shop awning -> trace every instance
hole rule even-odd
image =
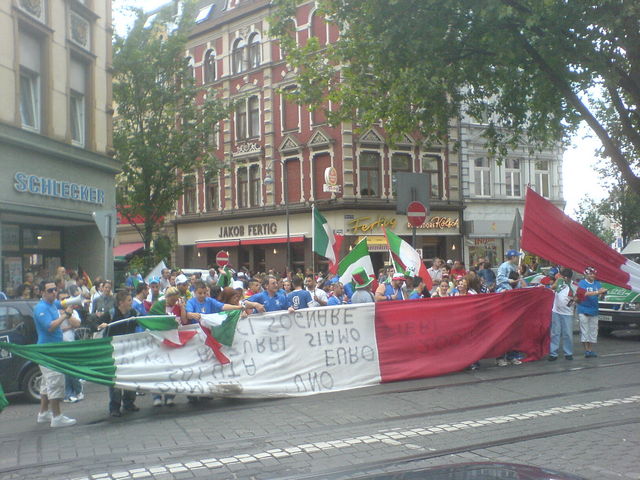
[[[358,244],[362,239],[367,238],[368,251],[373,252],[388,252],[388,247],[385,235],[370,235],[368,236],[362,236],[358,237]]]
[[[244,239],[240,239],[240,244],[243,245],[275,244],[287,243],[287,236],[278,236],[276,237],[263,237]],[[305,236],[303,235],[290,235],[289,240],[290,243],[300,242],[304,242]]]
[[[196,248],[211,248],[228,247],[239,246],[240,240],[235,239],[233,240],[228,240],[206,241],[196,241]]]
[[[113,257],[124,257],[137,251],[145,247],[143,242],[134,242],[132,243],[123,243],[113,248]]]

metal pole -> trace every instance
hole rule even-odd
[[[111,215],[106,215],[105,218],[106,225],[105,226],[105,232],[107,233],[104,238],[105,249],[104,254],[104,272],[105,278],[109,278],[109,251],[111,247],[111,241],[113,234],[111,231]]]
[[[415,226],[413,226],[412,231],[412,245],[415,250],[416,247],[416,235],[417,227]]]
[[[287,248],[286,263],[287,273],[291,273],[291,253],[290,230],[289,205],[288,200],[288,172],[286,162],[286,160],[281,160],[283,171],[283,179],[284,183],[283,190],[283,197],[285,204],[286,227],[287,243]]]

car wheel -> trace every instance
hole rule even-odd
[[[42,375],[38,365],[33,365],[28,370],[24,376],[22,382],[21,387],[24,397],[29,401],[33,403],[40,403],[40,384]]]

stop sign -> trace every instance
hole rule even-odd
[[[424,223],[428,214],[427,208],[420,202],[414,201],[408,205],[407,210],[407,215],[408,221],[413,227],[418,227]]]
[[[219,251],[216,256],[216,262],[218,266],[222,267],[226,266],[229,262],[229,253],[226,251]]]

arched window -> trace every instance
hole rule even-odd
[[[260,34],[256,32],[251,34],[249,38],[249,68],[255,68],[259,67],[262,60],[260,38]]]
[[[234,42],[232,50],[232,73],[236,74],[244,71],[244,43],[243,39],[239,38]]]
[[[216,78],[216,63],[215,50],[210,49],[205,53],[204,62],[204,82],[209,83],[214,82]]]

